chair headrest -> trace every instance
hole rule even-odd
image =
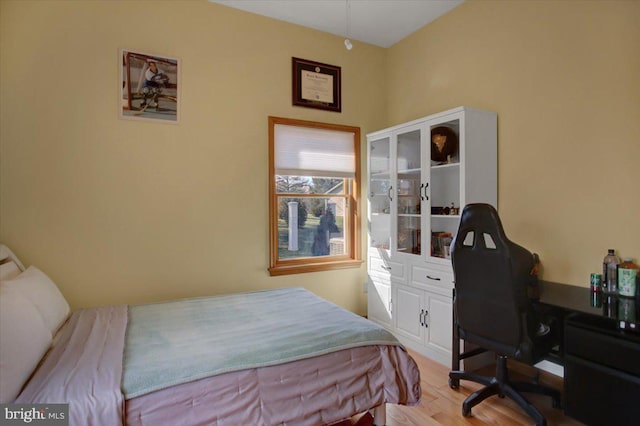
[[[455,244],[456,248],[465,246],[468,247],[472,246],[475,248],[492,248],[506,247],[509,241],[505,233],[498,213],[494,207],[488,204],[480,203],[475,203],[465,206],[462,213],[461,220]],[[465,238],[458,238],[470,232],[474,233],[474,241],[470,246]],[[495,247],[487,247],[487,237],[482,238],[485,234],[490,236]]]

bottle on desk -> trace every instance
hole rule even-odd
[[[636,294],[636,282],[640,267],[634,263],[631,258],[625,258],[623,263],[619,264],[618,269],[618,292],[621,296],[634,297]]]
[[[603,295],[602,300],[603,316],[616,319],[618,318],[618,299],[616,296],[608,295]]]
[[[611,293],[617,293],[618,289],[617,269],[620,262],[620,258],[615,255],[615,249],[609,249],[608,252],[603,261],[603,280],[602,284],[604,292]]]

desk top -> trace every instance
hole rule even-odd
[[[593,292],[587,287],[581,287],[545,281],[539,281],[540,286],[538,303],[574,312],[584,313],[616,321],[618,328],[640,333],[640,297],[630,298],[607,294],[600,292]]]

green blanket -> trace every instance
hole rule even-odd
[[[299,288],[292,288],[214,297],[190,299],[130,307],[125,348],[123,382],[123,390],[126,400],[175,385],[228,372],[271,365],[308,358],[344,349],[368,345],[400,345],[394,336],[377,325]]]

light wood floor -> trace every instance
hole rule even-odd
[[[428,359],[412,351],[409,351],[419,367],[421,374],[422,400],[420,405],[415,407],[407,407],[387,404],[387,426],[419,426],[440,425],[444,426],[461,425],[498,425],[502,426],[523,425],[533,425],[533,420],[509,398],[492,397],[484,401],[472,409],[472,417],[466,418],[462,416],[461,411],[462,402],[471,393],[483,386],[467,381],[461,381],[459,390],[451,390],[448,384],[448,378],[449,368]],[[525,394],[526,398],[539,409],[546,418],[548,425],[578,426],[583,424],[563,415],[563,410],[551,408],[551,398],[532,394]],[[354,425],[361,426],[369,426],[373,423],[370,415],[356,416],[349,422],[343,422],[340,426]],[[562,385],[560,380],[554,380],[549,376],[542,376],[540,381],[558,388]],[[526,376],[533,377],[533,370],[518,370]],[[485,374],[492,373],[491,369],[481,372]],[[510,375],[514,377],[519,373],[513,373],[510,369]]]

